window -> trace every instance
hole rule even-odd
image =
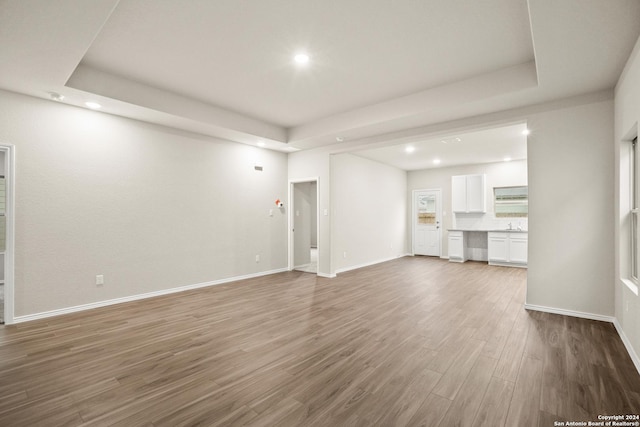
[[[638,221],[639,223],[638,188],[638,151],[637,136],[632,142],[631,146],[630,165],[630,205],[631,209],[630,216],[630,236],[631,248],[630,252],[631,256],[630,263],[630,275],[633,282],[638,284]]]
[[[436,224],[436,195],[418,195],[418,224]]]
[[[528,217],[528,186],[518,186],[516,187],[498,187],[494,188],[494,209],[496,217]]]

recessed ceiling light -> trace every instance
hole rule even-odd
[[[526,129],[522,131],[522,135],[526,135],[525,136],[530,134],[530,130],[528,129]]]
[[[97,109],[101,108],[101,106],[100,104],[95,102],[89,101],[90,102],[85,102],[85,104],[88,108],[93,109]]]
[[[344,137],[340,136],[337,136],[336,139],[337,142],[342,142],[344,141]]]
[[[415,147],[413,146],[408,146],[405,148],[405,152],[409,153],[413,153],[415,151]]]
[[[441,160],[437,158],[433,160],[433,164],[437,164],[436,165],[441,163]]]
[[[50,98],[55,101],[60,101],[64,100],[65,97],[62,95],[58,93],[54,92],[49,92]]]
[[[308,54],[304,53],[299,53],[294,56],[294,61],[299,64],[307,64],[310,60],[310,58]]]
[[[258,143],[257,141],[257,146],[262,147],[264,147],[266,145],[264,141],[259,141]]]
[[[510,157],[505,157],[503,160],[506,162],[508,162],[512,160],[512,158]]]

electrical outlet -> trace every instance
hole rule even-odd
[[[97,286],[101,286],[104,285],[104,275],[96,275],[96,284]]]
[[[260,261],[260,255],[256,255],[255,258],[256,263],[259,263]]]
[[[269,216],[272,217],[273,215],[273,209],[269,209]]]
[[[345,250],[343,253],[343,258],[347,258],[347,253]]]

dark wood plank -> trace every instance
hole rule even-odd
[[[476,415],[473,426],[484,427],[504,426],[514,389],[514,384],[509,381],[503,380],[494,376],[491,380]]]
[[[457,264],[430,257],[406,257],[324,279],[306,273],[288,272],[0,328],[0,425],[66,425],[183,426],[199,425],[360,426],[542,425],[553,420],[595,419],[598,414],[640,413],[640,378],[612,324],[523,310],[527,270],[495,267],[477,262]]]
[[[541,360],[530,357],[524,357],[521,364],[514,390],[510,403],[506,425],[512,425],[516,424],[536,426],[538,422],[540,403],[542,388],[543,364]]]
[[[477,411],[480,406],[493,375],[497,362],[495,359],[485,356],[481,356],[476,362],[473,369],[468,375],[459,393],[453,401],[440,425],[441,427],[456,426],[471,426],[476,416]]]

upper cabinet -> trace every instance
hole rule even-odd
[[[466,186],[467,188],[466,179],[466,175],[460,176],[452,176],[452,212],[467,212]]]
[[[476,174],[474,175],[468,175],[452,176],[452,211],[455,213],[486,213],[486,174]]]

